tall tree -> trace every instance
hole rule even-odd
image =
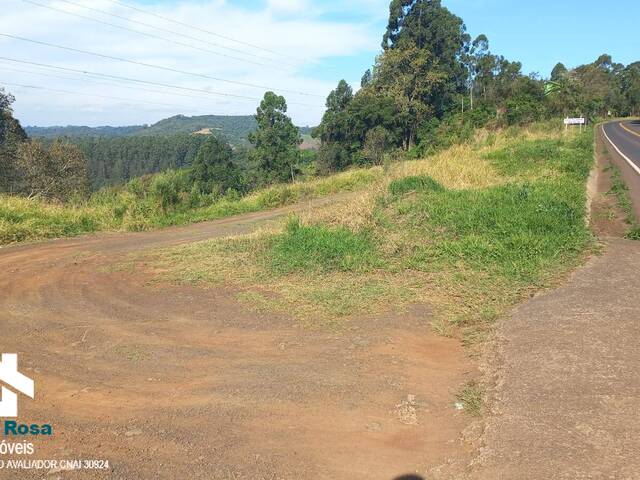
[[[627,106],[626,113],[632,116],[640,115],[640,62],[636,62],[627,66],[622,74],[621,86],[623,94],[625,98]]]
[[[15,100],[13,96],[5,92],[4,89],[0,88],[0,193],[14,190],[17,177],[16,164],[17,152],[20,144],[26,140],[27,136],[20,124],[13,116],[12,105]]]
[[[388,96],[394,99],[402,126],[402,147],[406,150],[415,144],[419,125],[431,117],[442,117],[442,92],[448,89],[449,78],[447,73],[434,67],[433,57],[427,48],[419,49],[415,46],[409,46],[404,48],[390,49],[381,56],[376,67],[376,77],[373,85],[378,91],[379,95]]]
[[[222,193],[231,188],[236,188],[238,183],[238,177],[237,170],[233,162],[233,153],[229,144],[213,135],[211,135],[200,148],[197,154],[192,167],[192,178],[195,185],[201,193]]]
[[[556,82],[560,81],[565,78],[568,74],[569,73],[567,69],[564,64],[560,62],[556,64],[552,70],[550,79],[552,80],[550,81]]]
[[[334,113],[345,110],[353,98],[353,88],[343,79],[338,84],[337,88],[331,92],[327,98],[326,103],[327,111]]]
[[[463,60],[467,67],[468,81],[468,85],[470,100],[470,109],[474,108],[475,93],[478,83],[483,83],[487,81],[486,77],[490,75],[495,63],[495,59],[491,54],[489,50],[489,41],[485,34],[481,34],[472,42],[469,49],[463,56]]]
[[[256,130],[249,135],[249,140],[255,148],[252,152],[252,156],[260,176],[258,180],[261,184],[295,180],[296,168],[299,157],[299,145],[303,142],[299,131],[286,114],[287,110],[286,100],[272,92],[266,92],[257,110],[255,117],[258,126]]]
[[[432,116],[440,118],[452,107],[456,95],[465,92],[468,72],[463,62],[470,39],[463,21],[441,5],[441,0],[391,0],[388,25],[382,41],[383,53],[378,59],[372,84],[377,90],[395,97],[406,121],[403,143],[404,148],[409,148],[415,143],[418,126]]]
[[[328,96],[326,102],[326,109],[319,127],[314,130],[313,135],[320,138],[323,143],[328,143],[339,142],[345,139],[349,133],[349,120],[347,110],[354,97],[352,88],[345,80],[341,80],[336,88]]]
[[[361,78],[361,80],[360,84],[361,88],[365,88],[366,87],[371,83],[373,75],[372,74],[371,69],[367,69]]]

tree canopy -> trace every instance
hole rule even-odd
[[[257,182],[264,183],[282,182],[295,179],[297,165],[299,158],[299,145],[303,142],[299,131],[287,114],[287,107],[286,100],[272,92],[266,92],[257,110],[255,117],[257,124],[257,129],[249,135],[249,140],[254,148],[251,154],[256,165],[260,177]]]
[[[226,142],[214,136],[210,136],[200,148],[197,154],[191,170],[195,187],[202,193],[224,193],[229,189],[238,187],[237,171],[233,161],[233,153],[230,145]]]
[[[20,143],[26,140],[27,136],[18,120],[13,117],[12,105],[15,100],[14,97],[0,88],[0,193],[12,190],[17,175],[15,162],[18,148]]]

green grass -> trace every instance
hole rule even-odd
[[[71,236],[100,231],[141,231],[175,225],[182,225],[227,217],[235,215],[266,210],[289,205],[305,200],[343,192],[357,191],[380,179],[383,173],[380,167],[351,170],[337,175],[299,183],[274,186],[257,191],[244,197],[230,195],[222,197],[204,196],[191,197],[178,195],[176,203],[167,208],[154,186],[161,181],[168,180],[183,187],[186,181],[185,171],[169,171],[149,178],[135,179],[126,185],[97,192],[86,202],[66,205],[52,204],[37,199],[0,195],[0,245],[41,239]]]
[[[484,410],[484,393],[480,385],[476,381],[471,381],[464,386],[460,392],[456,396],[457,400],[462,406],[465,412],[469,415],[475,417],[481,417]]]
[[[391,205],[398,223],[415,237],[427,236],[433,240],[427,243],[416,242],[412,254],[403,259],[407,267],[427,271],[455,266],[462,262],[468,268],[504,276],[516,281],[534,281],[539,271],[566,253],[579,251],[590,237],[584,226],[584,212],[583,197],[579,191],[567,191],[567,182],[555,181],[541,181],[527,184],[510,184],[479,190],[429,192],[423,193],[409,201],[397,200]]]
[[[252,237],[205,242],[161,252],[159,263],[166,272],[165,278],[235,285],[245,292],[260,292],[263,307],[316,322],[338,322],[350,316],[391,309],[401,309],[410,303],[423,302],[432,306],[434,328],[448,336],[461,331],[467,344],[481,341],[488,327],[518,301],[552,284],[581,262],[594,240],[586,225],[586,183],[593,161],[593,135],[590,129],[581,136],[565,137],[553,132],[511,132],[472,148],[452,148],[452,153],[411,163],[410,168],[400,167],[361,196],[358,208],[341,208],[291,221],[281,231]],[[440,183],[430,175],[413,173],[428,170],[434,165],[446,166],[447,159],[459,169],[448,168]],[[476,172],[495,172],[488,177]]]
[[[632,240],[640,240],[640,225],[635,215],[628,187],[623,180],[619,169],[611,163],[608,168],[611,172],[611,181],[612,183],[610,191],[608,193],[616,197],[618,205],[625,216],[625,222],[629,227],[626,233],[625,237]]]
[[[297,271],[306,271],[313,272],[338,270],[343,271],[366,271],[380,264],[380,260],[372,239],[363,232],[355,233],[344,227],[330,228],[320,225],[302,226],[297,218],[288,223],[284,232],[273,237],[266,255],[268,266],[274,273],[285,274]]]
[[[445,190],[439,183],[429,176],[425,175],[419,176],[410,176],[395,180],[389,185],[389,190],[392,195],[400,195],[412,192],[425,192],[432,191],[439,192]]]
[[[408,196],[395,194],[392,187],[381,208],[387,220],[384,227],[388,234],[403,232],[396,254],[387,262],[398,264],[400,270],[425,272],[436,276],[449,300],[445,300],[445,308],[454,326],[469,328],[468,335],[478,335],[474,327],[490,325],[504,310],[533,290],[546,287],[560,274],[578,263],[594,239],[585,224],[586,206],[586,185],[593,159],[593,137],[588,133],[572,140],[554,139],[519,140],[486,156],[491,165],[508,180],[503,184],[477,189],[427,189]],[[439,322],[438,329],[447,331],[446,324]],[[452,301],[458,294],[464,298]]]
[[[96,212],[87,209],[57,206],[48,204],[37,200],[14,197],[6,197],[0,196],[0,244],[47,238],[74,236],[99,230],[103,225],[101,218]]]

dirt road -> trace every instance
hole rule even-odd
[[[0,471],[0,478],[219,479],[387,479],[409,472],[424,472],[458,452],[457,440],[468,419],[453,408],[454,395],[476,372],[457,341],[431,335],[428,309],[419,305],[404,313],[353,319],[340,330],[304,328],[289,318],[251,312],[236,302],[233,291],[150,285],[141,275],[108,269],[131,253],[160,246],[247,232],[291,210],[282,210],[150,233],[104,235],[0,249],[0,352],[19,353],[19,370],[35,380],[36,400],[20,397],[19,422],[53,425],[52,438],[35,438],[36,454],[22,459],[108,459],[109,471]]]

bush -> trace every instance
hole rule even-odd
[[[86,197],[89,191],[88,168],[87,162],[83,154],[78,148],[71,144],[56,140],[49,147],[37,141],[26,141],[20,144],[18,148],[16,164],[20,172],[20,177],[17,182],[18,190],[23,194],[61,201],[67,201],[74,197]]]
[[[163,213],[165,213],[177,205],[180,199],[180,190],[173,171],[169,171],[154,177],[150,185],[150,193],[160,207]]]
[[[521,125],[534,122],[542,118],[545,111],[544,105],[537,99],[527,95],[523,95],[515,97],[509,98],[506,103],[506,120],[508,125]]]
[[[367,132],[363,150],[363,156],[367,161],[369,163],[375,165],[379,165],[383,164],[384,154],[388,151],[391,140],[390,134],[383,126],[377,126]]]
[[[342,171],[353,163],[352,154],[348,149],[337,143],[327,143],[322,145],[318,153],[317,160],[317,173],[324,176],[334,172]]]

